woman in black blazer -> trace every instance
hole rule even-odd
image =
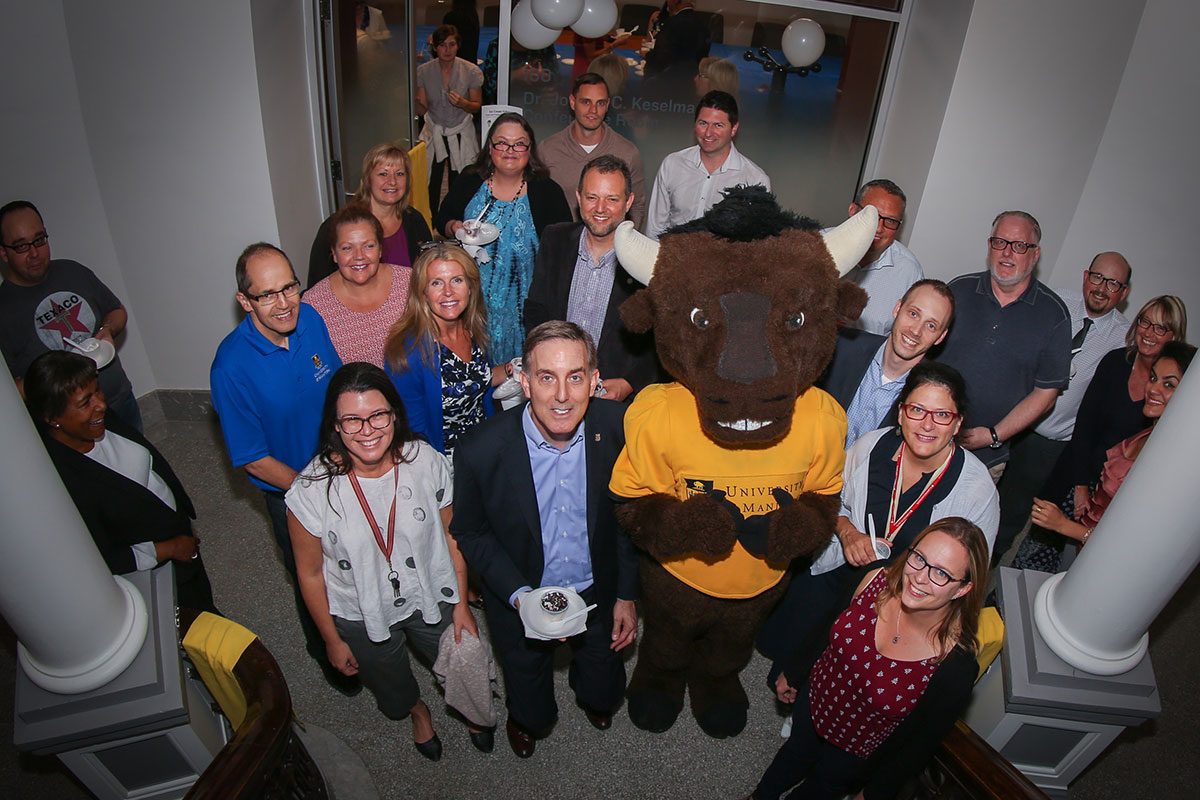
[[[178,605],[216,613],[211,588],[199,551],[199,541],[190,528],[196,510],[165,458],[146,439],[107,410],[106,400],[98,385],[96,365],[90,358],[64,351],[49,351],[33,361],[24,379],[26,403],[59,475],[113,575],[153,568],[169,560],[174,562]]]

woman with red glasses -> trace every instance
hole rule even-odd
[[[855,800],[894,797],[907,780],[925,766],[930,756],[968,704],[977,670],[977,634],[979,617],[988,578],[989,545],[977,526],[957,516],[928,525],[888,566],[865,575],[848,607],[842,612],[819,647],[820,655],[811,669],[797,674],[793,684],[782,678],[776,694],[781,701],[794,703],[791,734],[747,800],[774,800],[801,784],[789,797],[807,800],[836,800],[856,791]]]
[[[925,360],[912,369],[898,399],[897,427],[882,428],[861,436],[847,451],[840,513],[829,546],[814,559],[810,569],[799,571],[759,636],[759,648],[774,661],[768,680],[776,683],[785,664],[825,636],[835,615],[845,606],[855,588],[870,570],[895,562],[929,523],[952,515],[965,518],[982,529],[990,552],[999,524],[999,497],[986,467],[972,453],[955,443],[966,409],[966,389],[962,376],[953,367]],[[872,548],[870,530],[874,528],[880,552]]]

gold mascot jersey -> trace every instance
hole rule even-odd
[[[781,486],[795,498],[805,491],[837,496],[841,491],[847,421],[843,410],[826,392],[812,387],[796,400],[791,430],[781,442],[768,448],[731,449],[719,446],[702,431],[694,397],[684,386],[674,383],[649,386],[639,393],[625,416],[626,444],[614,467],[609,489],[617,496],[633,499],[661,493],[683,500],[700,493],[721,489],[746,517],[766,513],[778,508],[770,490]],[[662,563],[664,568],[684,583],[711,596],[734,599],[754,597],[779,583],[788,565],[771,563],[750,554],[737,542],[730,554],[715,563],[691,557]]]

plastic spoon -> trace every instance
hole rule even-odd
[[[564,625],[569,622],[586,614],[597,607],[597,604],[592,604],[581,610],[576,612],[575,612],[565,617],[558,621],[560,625]]]

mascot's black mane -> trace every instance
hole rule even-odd
[[[740,185],[724,191],[722,200],[700,218],[671,228],[664,234],[707,232],[726,240],[742,242],[754,241],[781,234],[784,230],[795,229],[814,231],[820,230],[819,223],[807,217],[800,216],[779,206],[773,194],[761,185]]]

